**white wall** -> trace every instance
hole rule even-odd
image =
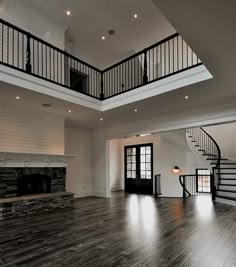
[[[215,140],[218,144],[221,150],[222,155],[223,155],[232,159],[236,160],[236,147],[235,143],[236,129],[236,123],[228,123],[230,124],[213,125],[215,126],[204,127],[204,128]]]
[[[65,128],[65,154],[70,155],[76,155],[73,157],[69,157],[67,161],[67,168],[66,187],[67,191],[73,192],[75,195],[75,197],[81,197],[88,196],[92,194],[92,134],[91,130],[67,126]]]
[[[34,35],[58,48],[64,50],[65,46],[65,29],[62,25],[57,25],[48,18],[31,8],[29,2],[25,0],[17,1],[19,0],[3,0],[0,4],[0,15],[2,19]],[[65,59],[63,54],[55,52],[44,45],[40,42],[34,41],[31,38],[31,58],[32,72],[35,74],[43,77],[64,84],[64,65]],[[25,35],[5,26],[0,25],[0,38],[3,39],[3,45],[1,41],[0,51],[4,51],[1,57],[3,62],[12,65],[21,69],[25,69],[26,59],[27,39]]]
[[[93,155],[92,162],[92,179],[93,195],[104,197],[109,197],[110,195],[110,152],[109,141],[106,141],[104,136],[102,132],[95,130],[92,134],[92,151]]]
[[[37,111],[32,112],[32,109],[16,109],[12,106],[8,106],[10,107],[0,110],[0,151],[3,152],[34,153],[37,154],[57,154],[64,155],[64,119],[56,116],[47,112]]]
[[[193,154],[187,144],[185,137],[185,130],[179,130],[177,131],[172,131],[160,134],[161,138],[160,152],[161,156],[160,158],[161,178],[161,183],[162,195],[166,197],[182,197],[182,188],[179,182],[179,175],[174,174],[170,171],[174,166],[178,166],[181,170],[181,174],[195,174],[196,168],[205,168],[205,165],[201,162],[199,158]]]
[[[121,139],[114,139],[116,140],[111,140],[109,141],[110,145],[110,185],[111,191],[114,191],[124,189],[124,185],[122,177],[121,168],[122,157],[121,156]]]
[[[0,14],[2,19],[24,30],[29,32],[59,48],[64,50],[65,44],[65,37],[64,39],[65,28],[60,25],[58,25],[51,21],[48,17],[44,16],[38,12],[31,8],[27,1],[23,0],[2,0],[0,4]]]

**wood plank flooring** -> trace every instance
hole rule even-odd
[[[219,203],[212,204],[209,198],[200,197],[186,200],[166,198],[156,199],[150,196],[120,193],[113,194],[111,199],[91,197],[76,200],[74,209],[45,213],[40,215],[0,222],[0,267],[12,266],[47,267],[116,266],[204,266],[208,267],[227,266],[236,266],[236,208],[231,206]]]

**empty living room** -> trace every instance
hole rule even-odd
[[[235,72],[236,52],[235,18],[236,4],[234,0],[77,0],[0,0],[0,267],[156,267],[190,266],[203,267],[236,267],[236,148],[235,144],[236,126],[236,89]]]

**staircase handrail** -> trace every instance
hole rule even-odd
[[[216,168],[220,167],[221,156],[221,152],[220,148],[218,144],[212,136],[205,130],[201,127],[200,128],[212,141],[215,145],[217,149],[218,153],[217,161],[216,166]]]

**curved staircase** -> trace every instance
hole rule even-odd
[[[210,170],[213,175],[214,179],[212,179],[211,189],[212,195],[212,199],[226,204],[236,205],[236,162],[222,155],[220,148],[216,141],[202,128],[191,128],[186,131],[186,139],[189,146],[193,153],[197,155],[205,163],[206,167]]]

